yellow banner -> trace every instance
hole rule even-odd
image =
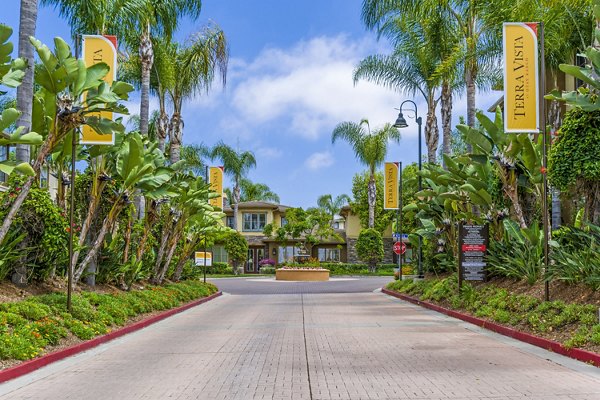
[[[105,76],[104,81],[111,85],[116,78],[117,71],[117,41],[115,36],[89,35],[83,35],[83,57],[86,67],[102,62],[106,63],[110,68],[109,73]],[[110,134],[98,134],[91,126],[84,125],[82,131],[81,144],[110,145],[114,145],[114,135]],[[97,114],[108,119],[113,119],[113,112],[103,111]]]
[[[217,208],[223,209],[223,177],[224,171],[223,167],[210,167],[209,172],[209,177],[210,189],[220,195],[220,197],[213,198],[209,200],[209,204],[214,207],[219,207]]]
[[[212,266],[212,253],[210,252],[195,252],[195,265],[198,266]]]
[[[392,209],[397,210],[399,206],[399,163],[395,162],[386,162],[384,168],[384,209]]]
[[[519,133],[524,132],[539,133],[539,114],[538,55],[537,23],[503,23],[503,44],[505,65],[504,70],[504,128],[506,133]]]

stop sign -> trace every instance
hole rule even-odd
[[[395,254],[400,255],[404,254],[406,250],[406,244],[402,242],[395,242],[393,246],[393,250]]]

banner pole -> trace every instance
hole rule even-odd
[[[550,298],[549,282],[545,276],[547,272],[549,264],[549,226],[548,191],[547,168],[547,147],[548,143],[547,136],[545,101],[544,97],[546,85],[545,54],[544,22],[538,23],[540,35],[540,86],[540,115],[541,125],[540,129],[542,134],[542,168],[543,190],[542,203],[543,213],[543,227],[544,233],[543,237],[544,255],[544,262],[543,277],[545,284],[545,300],[549,302]]]
[[[404,245],[402,235],[403,231],[402,226],[402,217],[403,219],[402,210],[403,205],[402,192],[402,183],[403,185],[402,176],[402,162],[399,162],[399,178],[398,211],[398,220],[397,224],[398,228],[398,232],[400,235],[400,242],[402,247],[403,243]],[[402,273],[403,262],[403,258],[404,252],[399,255],[399,280],[402,280],[403,272]]]

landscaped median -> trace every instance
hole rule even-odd
[[[14,378],[54,361],[79,352],[146,326],[220,295],[215,285],[194,281],[186,281],[157,287],[149,286],[144,289],[114,294],[102,294],[94,292],[83,292],[72,297],[72,313],[66,311],[66,295],[62,293],[54,293],[30,297],[20,302],[0,303],[0,364],[4,369],[0,370],[0,382]]]
[[[511,294],[507,290],[490,284],[476,287],[466,283],[459,294],[456,276],[443,279],[434,279],[414,282],[408,281],[398,281],[390,283],[382,292],[465,321],[496,332],[596,366],[600,367],[600,324],[598,320],[598,306],[591,304],[570,304],[560,301],[545,302],[531,296],[519,294]]]

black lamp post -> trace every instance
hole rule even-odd
[[[418,126],[418,169],[420,174],[422,167],[422,142],[421,138],[422,134],[422,118],[418,115],[417,106],[415,102],[411,100],[404,100],[398,109],[399,113],[398,117],[393,126],[396,128],[405,128],[409,126],[407,122],[402,113],[404,104],[407,103],[411,103],[414,107],[414,109],[408,109],[405,111],[410,111],[414,112],[416,122]],[[418,278],[421,279],[423,278],[422,262],[422,238],[423,237],[419,236],[418,265]],[[422,189],[422,178],[419,173],[418,182],[418,190],[421,191]]]

